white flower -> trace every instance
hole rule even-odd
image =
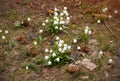
[[[59,30],[63,30],[62,26],[61,28],[60,26]]]
[[[90,36],[92,33],[91,29],[88,33]]]
[[[56,39],[57,40],[61,39],[57,36]]]
[[[50,49],[50,53],[54,52],[52,50],[52,49]]]
[[[48,65],[52,65],[52,62],[50,61],[48,61]]]
[[[58,24],[58,21],[54,21],[54,24]]]
[[[7,31],[6,29],[5,34],[8,34],[8,30]]]
[[[56,55],[56,53],[53,53],[52,56],[55,57]]]
[[[67,44],[64,44],[64,47],[67,47]]]
[[[54,19],[58,19],[58,17],[56,16],[54,16]]]
[[[28,16],[27,21],[31,21],[31,17],[30,19]]]
[[[46,53],[50,52],[49,51],[46,47],[45,52]]]
[[[65,10],[62,12],[65,14],[68,12]]]
[[[107,17],[111,19],[113,17],[110,15]]]
[[[58,13],[56,12],[53,13],[55,14],[53,15],[58,16]]]
[[[62,53],[64,53],[65,52],[64,48],[61,52]]]
[[[97,20],[97,23],[100,24],[102,22],[99,20]]]
[[[58,26],[55,26],[55,29],[58,29]]]
[[[116,10],[114,10],[114,13],[117,14],[119,12]]]
[[[63,16],[64,14],[65,13],[60,13],[60,16]]]
[[[42,22],[42,26],[45,26],[47,24],[43,23]]]
[[[66,47],[68,48],[69,51],[71,48],[71,46]]]
[[[43,30],[39,30],[39,33],[43,33]]]
[[[28,68],[30,67],[26,66],[26,70],[30,69]]]
[[[82,48],[79,46],[78,45],[77,50],[80,50]]]
[[[85,34],[88,34],[89,30],[86,28],[84,31]]]
[[[65,18],[68,20],[70,20],[70,17]]]
[[[73,43],[76,44],[77,43],[77,39],[73,39]]]
[[[100,50],[99,55],[103,55],[103,51],[101,51]]]
[[[67,7],[64,7],[64,10],[67,10]]]
[[[34,45],[37,45],[37,43],[38,42],[34,41]]]
[[[58,45],[58,47],[62,47],[62,43],[60,42]]]
[[[60,60],[60,58],[56,58],[55,61],[59,62]]]
[[[58,9],[56,8],[54,8],[54,11],[58,11]]]
[[[106,7],[101,11],[104,13],[106,13],[108,10],[108,8]]]
[[[66,45],[63,49],[65,51],[68,49]]]
[[[58,51],[61,52],[62,50],[62,48],[59,48]]]
[[[60,20],[63,20],[63,17],[60,17]]]
[[[60,24],[65,24],[65,21],[60,21]]]
[[[49,58],[49,56],[45,56],[45,60],[48,60]]]
[[[3,41],[5,39],[7,38],[4,36],[2,36]]]
[[[47,19],[44,21],[47,23],[50,21]]]
[[[61,40],[58,42],[63,44],[64,42],[64,40]]]
[[[110,58],[108,61],[109,64],[112,64],[113,62],[114,61]]]
[[[2,33],[2,30],[0,28],[0,33]]]

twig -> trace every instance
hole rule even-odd
[[[104,19],[104,24],[109,31],[118,39],[120,40],[120,37],[115,34],[110,28],[105,20]]]

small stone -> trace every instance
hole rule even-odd
[[[93,63],[92,63],[90,59],[85,58],[85,59],[82,60],[81,64],[86,68],[91,71],[92,71],[96,68],[98,67]]]
[[[79,71],[79,67],[77,65],[71,64],[67,67],[67,72],[74,73],[74,72],[78,72]]]

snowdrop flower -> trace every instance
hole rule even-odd
[[[63,44],[64,42],[64,40],[60,40],[59,42]]]
[[[27,21],[31,21],[31,17],[30,19],[28,16]]]
[[[77,43],[77,39],[74,39],[73,42],[75,45]]]
[[[58,45],[58,47],[62,47],[62,43],[60,42]]]
[[[52,50],[52,49],[50,49],[50,53],[54,52]]]
[[[55,26],[55,29],[58,29],[58,26]]]
[[[82,48],[79,46],[78,45],[77,50],[80,50]]]
[[[65,47],[62,49],[66,51],[68,49],[66,45]]]
[[[34,45],[37,45],[37,43],[38,42],[34,41]]]
[[[26,66],[26,70],[30,69],[28,68],[30,67]]]
[[[46,47],[45,52],[46,53],[50,52],[49,51]]]
[[[65,21],[60,21],[60,24],[65,24]]]
[[[63,20],[63,17],[60,17],[60,20]]]
[[[68,20],[70,20],[70,17],[65,18]]]
[[[42,26],[45,26],[47,24],[43,23],[42,22]]]
[[[84,31],[85,34],[88,34],[89,30],[86,28]]]
[[[54,24],[58,24],[58,21],[54,21]]]
[[[7,38],[4,36],[2,36],[3,41],[5,39]]]
[[[61,28],[60,26],[59,30],[63,30],[62,26]]]
[[[44,21],[47,23],[50,21],[47,19]]]
[[[58,16],[58,13],[56,12],[53,13],[55,14],[53,15]]]
[[[61,52],[62,50],[62,48],[59,48],[58,51]]]
[[[110,15],[107,17],[111,19],[113,17]]]
[[[52,56],[55,57],[56,55],[56,53],[53,53]]]
[[[55,16],[54,15],[54,19],[57,19],[59,17]]]
[[[45,56],[45,60],[48,60],[49,58],[49,56]]]
[[[8,34],[8,31],[6,29],[5,34]]]
[[[103,51],[100,51],[99,54],[102,55],[103,55]]]
[[[2,30],[0,28],[0,33],[2,33]]]
[[[60,58],[56,58],[55,61],[59,62],[60,60]]]
[[[43,30],[39,30],[39,33],[43,33]]]
[[[67,7],[64,7],[64,10],[67,10]]]
[[[66,16],[68,13],[65,9],[63,12]]]
[[[71,46],[66,47],[68,48],[69,51],[71,48]]]
[[[104,13],[106,13],[108,10],[108,8],[106,7],[101,11]]]
[[[60,13],[60,16],[63,16],[64,14],[65,13]]]
[[[65,52],[64,48],[61,52],[62,53],[64,53]]]
[[[67,47],[67,44],[64,44],[64,47]]]
[[[114,10],[114,13],[117,14],[119,12],[116,10]]]
[[[90,36],[92,33],[91,29],[88,33]]]
[[[58,11],[58,9],[56,8],[54,8],[54,11]]]
[[[100,24],[102,22],[99,20],[97,20],[97,23]]]
[[[48,65],[52,65],[52,62],[50,61],[48,61]]]
[[[56,39],[57,40],[61,39],[57,36]]]
[[[112,64],[113,62],[114,61],[110,58],[108,61],[109,64]]]

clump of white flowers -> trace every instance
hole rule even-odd
[[[46,19],[45,22],[42,23],[42,26],[44,26],[48,25],[50,27],[48,28],[50,32],[55,34],[61,31],[65,31],[65,28],[68,28],[64,26],[69,23],[70,23],[70,18],[69,14],[67,10],[67,7],[64,7],[64,10],[60,11],[59,9],[55,8],[54,10],[54,14],[52,18],[50,19]]]
[[[109,10],[108,9],[106,6],[105,8],[103,8],[102,12],[105,13]]]
[[[84,34],[89,35],[93,34],[92,33],[91,29],[87,26],[86,27],[84,31]]]
[[[49,54],[48,53],[51,55],[46,55],[45,58],[45,60],[48,62],[45,64],[50,65],[60,65],[65,63],[72,59],[69,55],[68,52],[68,51],[72,49],[72,47],[70,45],[66,44],[65,44],[64,40],[62,40],[58,37],[56,37],[56,40],[52,49],[52,51],[47,48],[45,49],[45,53]]]
[[[4,30],[4,32],[1,28],[0,30],[0,35],[2,40],[5,40],[7,36],[8,32],[8,30]]]

